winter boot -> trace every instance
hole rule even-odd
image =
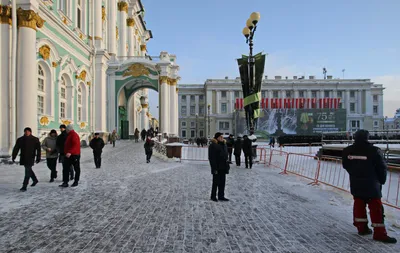
[[[39,181],[35,181],[31,184],[31,188],[32,187],[36,186]]]
[[[22,192],[28,191],[27,190],[27,186],[24,185],[20,190]]]
[[[393,244],[397,243],[397,240],[395,238],[387,236],[380,238],[374,238],[374,240],[386,243],[389,243]]]

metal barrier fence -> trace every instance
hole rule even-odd
[[[181,160],[198,161],[204,162],[208,162],[208,147],[183,146],[182,149],[181,156]],[[265,164],[265,162],[267,158],[267,153],[265,148],[256,148],[256,158],[252,160],[254,161],[252,162],[257,162],[263,164]],[[245,158],[243,153],[242,151],[241,158],[241,163],[245,163]],[[235,157],[233,153],[232,155],[232,160],[233,164],[235,161]]]
[[[342,166],[342,160],[337,158],[327,157],[319,157],[312,155],[293,153],[271,149],[267,164],[272,167],[282,170],[281,174],[294,174],[313,181],[309,184],[319,185],[317,184],[324,184],[346,192],[350,192],[350,182],[348,173]],[[382,187],[382,202],[386,205],[400,210],[400,167],[389,166],[388,169],[387,181]]]

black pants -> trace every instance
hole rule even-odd
[[[217,194],[217,188],[218,190],[218,198],[220,199],[225,197],[224,192],[225,190],[226,174],[213,174],[213,181],[212,185],[211,198],[216,198]]]
[[[62,163],[63,169],[63,182],[64,180],[64,170],[69,170],[69,173],[71,180],[74,178],[74,169],[72,165],[68,168],[70,169],[64,168],[65,164],[64,162],[66,158],[65,155],[64,156],[63,154],[59,156],[59,163]]]
[[[252,154],[248,155],[245,154],[245,165],[247,169],[250,165],[250,168],[252,168],[253,161],[253,157]]]
[[[23,186],[27,186],[29,182],[29,179],[32,179],[33,182],[37,182],[38,181],[35,174],[32,169],[32,168],[31,164],[30,166],[24,165],[25,169],[25,175],[23,183]]]
[[[149,161],[150,161],[150,160],[152,156],[152,151],[149,152],[148,150],[146,153],[146,160]]]
[[[63,167],[63,181],[64,183],[68,183],[69,181],[69,176],[71,168],[72,165],[75,172],[75,178],[74,176],[75,182],[79,182],[80,176],[80,155],[72,155],[68,158],[66,157],[64,158]]]
[[[231,162],[232,160],[232,158],[233,148],[228,148],[228,153],[229,155],[228,162]]]
[[[94,157],[94,161],[96,168],[100,168],[101,166],[101,156],[102,152],[93,152]]]
[[[56,168],[57,164],[57,158],[48,158],[46,159],[47,163],[47,167],[50,169],[51,173],[50,178],[53,179],[57,178],[57,172]]]
[[[115,141],[112,141],[113,147],[115,147]]]
[[[236,165],[239,166],[241,165],[241,155],[235,155],[235,157]]]

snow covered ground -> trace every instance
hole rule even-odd
[[[82,150],[82,176],[78,188],[60,189],[57,185],[61,183],[59,177],[56,183],[48,183],[49,172],[44,162],[33,167],[40,181],[36,187],[29,187],[26,193],[19,192],[23,176],[23,168],[16,165],[0,165],[0,252],[174,252],[400,252],[400,245],[387,245],[373,241],[371,236],[358,236],[352,224],[352,201],[350,195],[322,185],[308,186],[309,181],[293,175],[279,175],[280,170],[257,165],[250,171],[233,165],[227,179],[226,196],[232,201],[215,203],[209,200],[211,181],[210,168],[206,162],[185,161],[181,163],[155,154],[150,164],[145,163],[143,143],[136,144],[130,141],[118,141],[115,149],[107,145],[103,154],[103,164],[101,169],[95,169],[90,149]],[[400,211],[385,207],[387,225],[390,235],[400,238]]]

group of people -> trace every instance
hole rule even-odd
[[[154,138],[155,137],[158,135],[158,128],[157,126],[155,130],[152,126],[149,130],[144,129],[141,131],[140,132],[138,128],[135,129],[134,134],[134,138],[136,143],[141,139],[143,141],[147,140],[146,139],[146,137]]]
[[[30,185],[33,187],[39,182],[32,168],[35,163],[39,163],[41,160],[41,148],[46,151],[46,159],[47,165],[50,170],[50,182],[54,182],[58,175],[56,169],[57,161],[62,164],[63,169],[62,178],[63,182],[59,187],[68,187],[69,180],[74,180],[72,187],[78,186],[80,175],[80,155],[81,151],[80,146],[80,139],[78,135],[74,130],[72,125],[60,125],[60,135],[57,135],[57,131],[53,129],[41,144],[38,138],[32,135],[32,130],[28,126],[24,130],[24,134],[22,137],[18,138],[12,152],[12,159],[13,163],[20,151],[20,165],[25,167],[25,175],[21,191],[26,191],[30,178],[34,182]]]
[[[252,142],[248,137],[247,135],[243,135],[243,141],[242,138],[238,136],[236,140],[235,140],[233,135],[231,134],[226,141],[227,148],[228,152],[228,162],[232,164],[232,155],[233,153],[235,157],[235,161],[237,166],[241,166],[241,158],[242,152],[244,153],[245,161],[245,167],[251,169],[253,165],[253,157],[254,155],[252,146]]]

